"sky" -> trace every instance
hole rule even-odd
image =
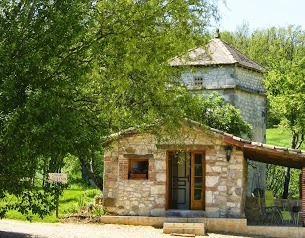
[[[262,29],[274,26],[277,27],[284,27],[289,25],[302,26],[302,29],[305,30],[305,0],[226,0],[227,8],[222,2],[222,0],[219,0],[220,4],[220,12],[223,19],[215,26],[222,31],[235,31],[237,27],[241,25],[245,22],[249,23],[250,29]]]

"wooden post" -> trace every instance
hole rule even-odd
[[[56,209],[55,214],[56,218],[59,218],[59,185],[57,181],[55,184],[56,187],[54,188],[56,189],[55,192],[55,201]]]
[[[302,178],[301,182],[302,188],[302,203],[301,218],[301,222],[302,226],[304,226],[305,216],[305,167],[303,167],[302,170]]]

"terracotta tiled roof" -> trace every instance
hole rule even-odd
[[[292,149],[290,148],[256,142],[241,138],[217,129],[207,127],[197,122],[187,119],[186,119],[190,124],[200,127],[205,127],[209,132],[224,136],[224,142],[231,145],[236,146],[242,149],[245,158],[247,159],[265,163],[272,164],[294,168],[300,169],[305,167],[305,150]]]
[[[246,68],[261,72],[264,68],[256,62],[252,60],[230,45],[221,39],[219,38],[213,38],[205,47],[200,47],[190,50],[189,50],[187,54],[180,57],[176,57],[171,60],[170,63],[171,66],[179,66],[183,65],[194,66],[202,66],[221,65],[225,65],[236,64]]]

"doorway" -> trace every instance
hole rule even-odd
[[[191,152],[171,151],[167,153],[167,209],[190,210],[204,210],[205,206],[205,167],[204,152]]]

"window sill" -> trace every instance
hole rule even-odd
[[[130,179],[138,180],[143,179],[147,179],[147,174],[132,174],[131,172],[130,177]]]

